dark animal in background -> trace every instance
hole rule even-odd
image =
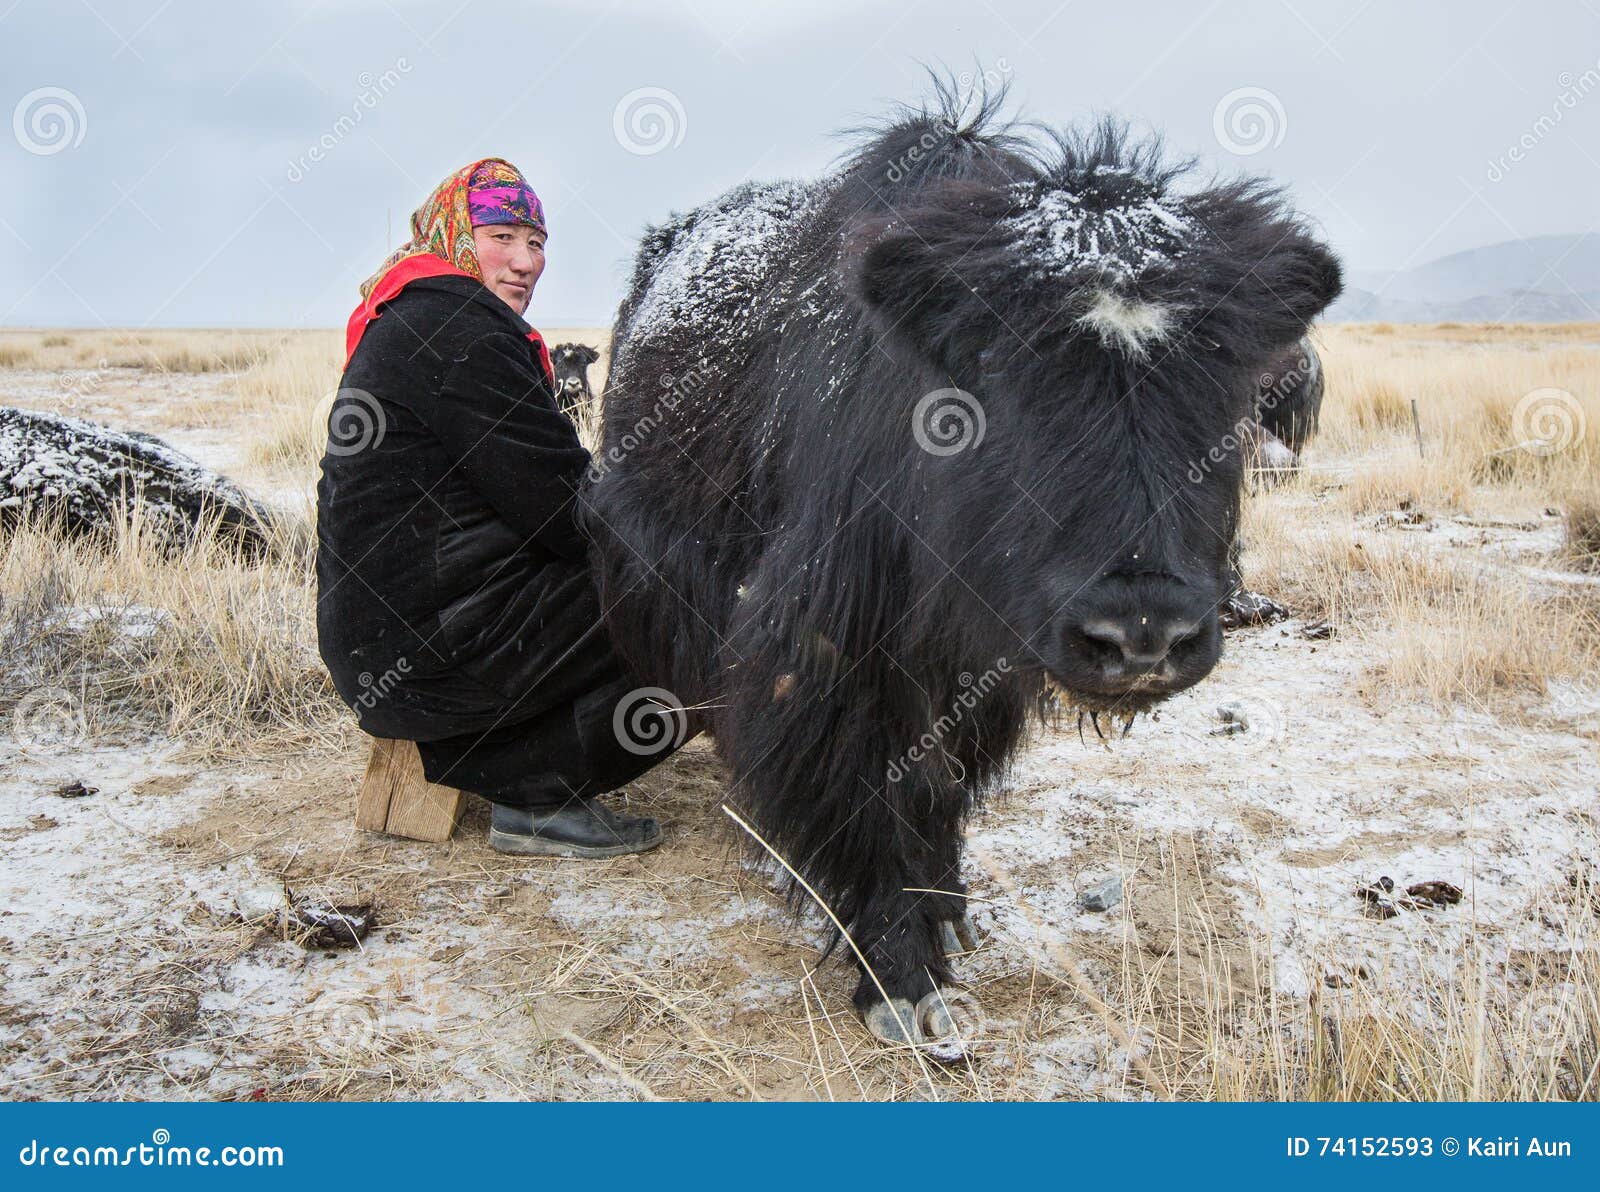
[[[0,525],[13,524],[27,517],[53,518],[68,536],[110,539],[136,506],[142,528],[160,545],[176,550],[214,527],[217,537],[257,556],[266,550],[274,538],[273,514],[235,484],[157,438],[142,432],[124,432],[89,421],[11,408],[0,408]]]
[[[591,346],[575,343],[562,343],[551,349],[551,362],[555,376],[557,399],[561,411],[574,421],[582,411],[592,407],[593,396],[588,377],[588,367],[599,359],[599,353]]]
[[[1252,462],[1257,471],[1267,474],[1291,471],[1299,466],[1299,456],[1317,428],[1324,392],[1324,375],[1319,355],[1308,337],[1274,356],[1256,380],[1254,441]]]
[[[683,727],[709,728],[733,774],[729,802],[828,904],[864,959],[854,1001],[879,1037],[955,1046],[946,992],[966,910],[961,827],[983,793],[994,788],[1052,682],[1094,715],[1130,716],[1205,677],[1220,656],[1219,605],[1237,584],[1230,559],[1245,468],[1237,449],[1190,481],[1186,470],[1249,418],[1257,377],[1340,292],[1340,265],[1273,187],[1259,180],[1199,183],[1113,123],[1036,137],[998,120],[999,95],[965,110],[947,85],[934,102],[871,133],[839,170],[816,181],[745,185],[646,232],[615,328],[603,437],[584,508],[615,639],[641,677],[689,707]]]

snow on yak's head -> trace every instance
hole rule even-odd
[[[1054,134],[1051,149],[1022,155],[973,152],[971,170],[952,169],[894,197],[892,214],[857,222],[847,233],[847,265],[854,293],[895,356],[913,398],[919,454],[912,463],[927,484],[918,533],[973,593],[973,619],[995,628],[994,648],[1045,671],[1087,706],[1132,711],[1197,682],[1216,664],[1221,642],[1217,611],[1235,580],[1231,561],[1244,471],[1239,444],[1261,368],[1340,293],[1340,264],[1274,187],[1255,179],[1185,185],[1190,167],[1163,165],[1157,145],[1131,146],[1124,130],[1108,122],[1083,135]]]

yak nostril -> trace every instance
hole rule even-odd
[[[1127,659],[1129,653],[1126,634],[1121,627],[1112,622],[1096,621],[1086,623],[1079,627],[1079,633],[1088,644],[1099,662],[1121,662]]]
[[[1166,653],[1170,654],[1202,637],[1202,627],[1198,623],[1173,626],[1166,649]]]
[[[1107,619],[1092,620],[1078,626],[1077,631],[1090,648],[1096,662],[1105,665],[1138,670],[1153,670],[1161,664],[1177,649],[1201,635],[1201,625],[1193,622],[1169,622],[1152,625],[1146,616],[1125,623]]]

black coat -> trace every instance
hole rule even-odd
[[[587,544],[574,519],[575,497],[591,459],[561,412],[523,320],[478,281],[454,276],[414,280],[369,325],[344,374],[330,417],[330,437],[318,489],[318,630],[320,651],[339,692],[370,734],[425,741],[527,719],[617,679],[586,557]]]

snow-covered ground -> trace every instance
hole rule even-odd
[[[699,744],[642,781],[633,797],[667,819],[670,840],[659,853],[600,865],[510,860],[488,851],[479,816],[444,847],[360,835],[348,823],[354,764],[312,770],[287,758],[247,771],[186,766],[177,743],[155,739],[116,744],[32,743],[0,761],[0,1096],[402,1095],[435,1097],[726,1094],[817,1095],[815,1074],[803,1080],[813,1029],[853,1050],[870,1049],[848,1011],[849,975],[832,962],[815,973],[821,929],[789,922],[763,871],[739,864],[719,804],[719,771]],[[1591,693],[1557,690],[1538,727],[1508,725],[1486,712],[1367,702],[1359,693],[1366,664],[1355,641],[1307,641],[1292,622],[1236,634],[1216,675],[1107,745],[1072,728],[1045,733],[1019,760],[1009,791],[975,820],[969,861],[983,946],[961,968],[982,999],[990,1078],[1006,1096],[1119,1095],[1122,1076],[1101,1024],[1060,1010],[1041,1022],[1017,987],[1074,963],[1107,998],[1125,940],[1155,935],[1179,963],[1202,964],[1206,947],[1300,1003],[1318,987],[1360,984],[1402,998],[1426,981],[1454,981],[1468,942],[1487,973],[1519,954],[1558,953],[1565,943],[1557,894],[1594,850],[1595,791],[1600,788]],[[308,952],[277,926],[285,882],[293,894],[376,899],[382,924],[356,950]],[[1381,876],[1461,886],[1460,906],[1367,917],[1354,888]],[[1126,901],[1108,913],[1082,909],[1079,892],[1111,875],[1125,879]],[[1221,734],[1220,704],[1245,711],[1248,732]],[[1185,923],[1211,923],[1212,941],[1181,939]],[[57,792],[74,780],[99,789],[76,799]]]

